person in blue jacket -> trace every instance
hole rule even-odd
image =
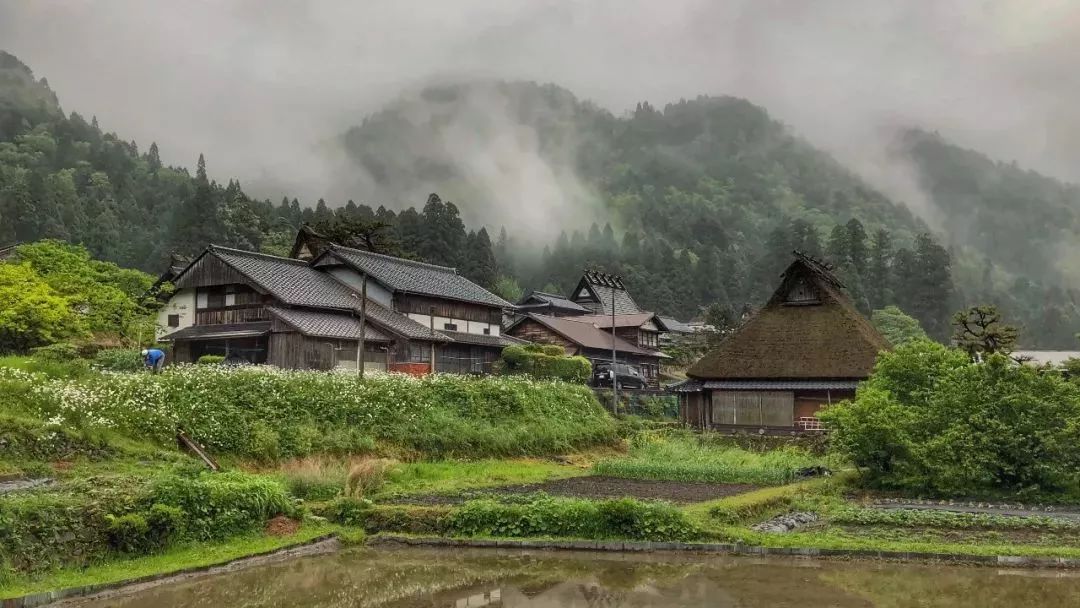
[[[146,369],[156,374],[160,372],[165,362],[165,353],[161,350],[151,348],[153,349],[144,349],[141,351]]]

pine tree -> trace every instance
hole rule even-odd
[[[489,288],[493,286],[498,276],[498,270],[489,235],[484,227],[478,231],[468,233],[464,269],[463,274],[472,281],[482,286]]]
[[[847,234],[847,254],[855,270],[862,279],[866,276],[868,265],[868,258],[867,235],[865,229],[862,224],[858,219],[852,218],[845,226]]]
[[[850,261],[850,254],[851,248],[849,234],[846,226],[842,224],[838,224],[833,227],[828,240],[826,248],[826,255],[829,262],[839,267]]]
[[[162,168],[161,160],[159,154],[159,150],[156,142],[152,142],[147,155],[147,159],[148,167],[151,173],[155,173]]]
[[[914,295],[914,307],[909,312],[916,317],[931,336],[942,339],[948,334],[950,313],[954,288],[951,276],[951,260],[948,251],[934,240],[930,234],[924,233],[916,237],[915,245],[916,269],[919,278]]]
[[[874,233],[869,250],[869,265],[865,283],[870,304],[873,309],[881,309],[888,305],[893,303],[892,276],[891,260],[893,256],[891,235],[886,229],[879,229]]]

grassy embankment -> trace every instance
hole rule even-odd
[[[56,485],[0,497],[0,559],[5,563],[0,598],[35,590],[109,581],[222,561],[335,531],[354,539],[380,532],[469,537],[570,538],[739,542],[752,545],[940,553],[1079,556],[1077,528],[1056,520],[893,512],[864,508],[850,475],[792,483],[798,469],[824,461],[796,447],[769,450],[737,448],[727,439],[681,433],[639,433],[623,455],[609,447],[617,443],[616,425],[582,387],[511,379],[373,378],[360,385],[349,376],[187,368],[160,376],[79,374],[76,380],[0,370],[0,431],[6,447],[0,464],[10,475],[55,477]],[[625,478],[755,484],[762,489],[714,501],[678,506],[655,501],[560,498],[537,494],[492,494],[473,499],[478,488],[538,482],[593,472]],[[233,473],[210,474],[171,446],[177,420]],[[754,533],[750,525],[793,510],[817,512],[819,522],[787,534]],[[412,506],[386,502],[409,494],[453,494],[468,490],[472,499],[460,505]],[[283,515],[300,523],[298,530],[276,537],[263,530],[267,519]],[[569,453],[576,465],[544,459],[548,456]],[[73,540],[57,531],[75,530]]]

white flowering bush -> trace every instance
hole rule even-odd
[[[35,415],[47,419],[61,419],[71,426],[108,428],[136,436],[170,442],[179,428],[216,452],[270,459],[324,451],[351,452],[355,446],[370,446],[372,438],[433,455],[479,456],[556,453],[615,440],[614,424],[587,387],[559,382],[537,381],[522,377],[469,377],[444,374],[418,378],[397,374],[377,374],[361,380],[352,375],[332,372],[288,371],[265,367],[173,366],[160,374],[106,372],[74,380],[51,380],[35,375],[18,376],[11,381],[33,385],[28,399]]]

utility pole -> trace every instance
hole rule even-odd
[[[618,396],[618,386],[616,366],[617,365],[616,348],[615,315],[615,295],[616,289],[612,285],[611,310],[611,317],[612,323],[611,327],[612,341],[612,359],[611,374],[613,394],[613,414],[617,416],[619,407]]]
[[[365,339],[366,327],[367,276],[365,272],[362,276],[362,280],[359,311],[360,328],[356,358],[357,377],[363,380],[366,354],[365,351],[366,343]],[[357,297],[355,293],[352,297]]]

